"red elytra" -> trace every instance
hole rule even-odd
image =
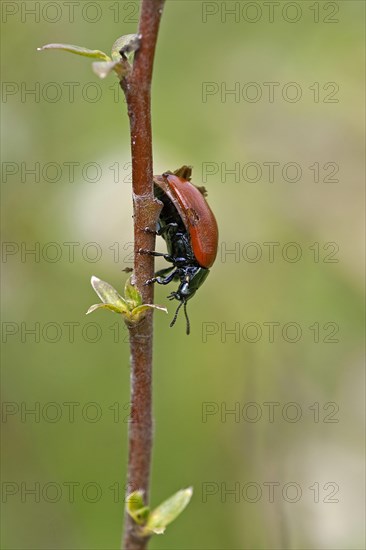
[[[200,266],[206,268],[210,268],[213,264],[216,258],[218,245],[218,227],[215,217],[201,191],[189,181],[174,174],[167,173],[160,176],[154,176],[154,181],[163,191],[168,196],[175,206],[190,236],[192,249],[196,259]]]

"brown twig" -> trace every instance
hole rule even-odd
[[[132,163],[134,227],[134,240],[135,244],[134,271],[135,284],[142,294],[143,303],[153,303],[153,285],[144,286],[145,282],[154,276],[154,260],[152,256],[139,254],[139,249],[154,250],[155,244],[155,234],[146,231],[147,227],[155,229],[160,207],[153,195],[153,176],[151,114],[150,110],[151,100],[151,84],[154,56],[160,20],[165,0],[142,0],[138,34],[142,35],[140,46],[134,57],[133,67],[130,75],[121,81],[121,86],[125,94],[130,122]],[[131,411],[129,429],[129,450],[127,483],[128,493],[138,489],[143,489],[146,504],[148,499],[153,434],[152,417],[152,352],[153,336],[152,313],[148,313],[140,324],[130,329],[131,375]],[[123,548],[127,550],[142,550],[147,547],[148,539],[140,537],[132,519],[125,513]]]

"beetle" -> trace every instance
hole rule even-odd
[[[167,246],[167,254],[152,252],[143,250],[139,252],[163,257],[173,265],[168,268],[158,271],[153,279],[148,280],[145,284],[157,283],[165,285],[173,281],[179,281],[178,289],[167,297],[171,300],[175,299],[180,302],[170,326],[174,325],[181,307],[183,306],[186,320],[186,334],[190,334],[190,324],[187,312],[187,301],[193,297],[198,289],[206,279],[215,260],[218,246],[218,226],[214,215],[205,198],[206,192],[203,187],[197,187],[190,182],[192,167],[184,166],[174,172],[168,171],[158,176],[154,176],[154,196],[164,204],[159,216],[156,234],[163,237]]]

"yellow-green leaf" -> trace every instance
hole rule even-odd
[[[98,277],[92,276],[91,283],[95,291],[103,303],[115,306],[122,310],[128,309],[126,302],[120,295],[115,288],[108,283],[99,279]]]
[[[163,534],[166,528],[166,526],[176,519],[183,511],[186,507],[191,499],[193,492],[192,486],[188,488],[179,491],[174,495],[165,501],[151,512],[148,518],[146,525],[143,530],[146,535],[153,533],[158,534]]]
[[[140,306],[142,303],[142,298],[140,293],[136,286],[132,285],[131,281],[131,277],[129,277],[126,281],[125,286],[124,293],[126,301],[128,302],[134,307]]]
[[[101,304],[95,304],[90,307],[86,313],[86,315],[87,315],[99,309],[107,309],[119,314],[124,314],[128,311],[126,306],[125,305],[123,309],[112,304],[107,304],[103,303]]]
[[[143,490],[137,490],[127,496],[126,503],[126,509],[129,515],[133,518],[136,523],[140,525],[144,525],[149,515],[150,511],[149,507],[145,505],[143,498]]]
[[[92,50],[82,47],[76,45],[56,43],[50,43],[52,44],[47,44],[41,47],[37,48],[38,51],[53,50],[57,50],[66,51],[75,54],[91,58],[98,59],[106,61],[110,61],[112,59],[108,55],[103,52],[99,50]]]

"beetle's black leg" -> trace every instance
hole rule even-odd
[[[172,222],[167,224],[163,227],[159,227],[157,230],[153,230],[148,227],[145,227],[144,230],[145,232],[150,234],[154,234],[157,236],[161,236],[163,235],[171,229],[178,229],[178,224],[174,222]]]
[[[148,280],[144,283],[145,286],[156,282],[159,284],[165,285],[170,283],[174,278],[177,272],[177,270],[174,270],[171,274],[166,277],[158,276]]]
[[[174,261],[172,257],[170,255],[147,250],[145,249],[139,249],[138,252],[140,254],[150,255],[156,257],[164,257],[165,260],[169,262],[173,262]]]
[[[155,274],[155,276],[164,277],[165,277],[175,268],[172,266],[169,267],[164,269],[158,270]]]

